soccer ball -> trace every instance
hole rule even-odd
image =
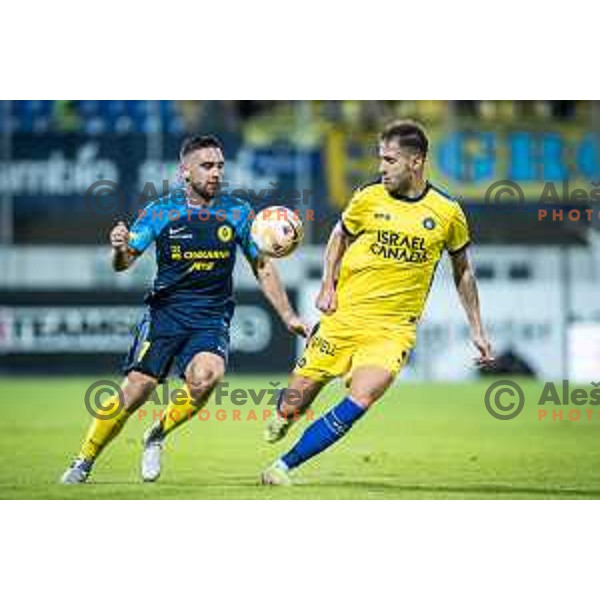
[[[251,236],[261,252],[265,255],[276,258],[280,258],[290,255],[302,241],[303,235],[303,225],[301,219],[291,210],[282,206],[272,206],[262,210],[257,214],[251,227]]]

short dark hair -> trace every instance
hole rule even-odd
[[[380,135],[381,142],[388,142],[393,140],[397,140],[399,146],[426,157],[429,149],[429,142],[423,127],[415,122],[407,120],[399,120],[391,123],[385,127]]]
[[[222,145],[219,139],[213,135],[205,135],[195,134],[184,139],[180,149],[180,160],[183,160],[185,156],[196,150],[204,148],[217,148],[223,151]]]

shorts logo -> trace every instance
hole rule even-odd
[[[436,227],[436,222],[430,217],[428,217],[424,219],[423,223],[422,223],[424,228],[428,230],[432,230]]]
[[[233,229],[228,225],[222,225],[217,231],[217,236],[220,241],[226,243],[232,240],[233,236]]]
[[[337,351],[337,345],[333,344],[324,338],[320,336],[315,336],[310,339],[308,343],[310,348],[314,348],[319,352],[331,356],[335,356]]]

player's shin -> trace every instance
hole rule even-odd
[[[279,392],[276,404],[276,410],[275,414],[265,429],[263,436],[266,442],[273,443],[277,442],[284,438],[293,424],[297,422],[305,413],[311,405],[311,399],[295,390],[284,389]]]
[[[198,390],[193,396],[186,384],[183,389],[170,397],[168,405],[160,420],[147,429],[143,438],[144,449],[141,464],[141,471],[142,479],[146,482],[154,482],[159,478],[162,470],[161,460],[165,436],[190,419],[204,406],[212,390],[207,389],[205,393],[198,394]]]
[[[298,420],[299,417],[303,416],[311,404],[312,399],[307,393],[303,393],[298,390],[292,389],[282,389],[279,393],[276,404],[277,409],[276,416],[280,419],[291,421]]]
[[[177,394],[170,398],[167,408],[161,419],[159,424],[160,432],[163,437],[170,433],[179,426],[188,421],[204,407],[210,396],[212,390],[207,389],[205,393],[201,395],[196,394],[194,399],[187,384],[183,388],[183,394]]]
[[[108,401],[106,405],[114,408],[103,410],[98,410],[88,430],[80,450],[78,457],[87,461],[92,464],[103,449],[107,446],[110,441],[116,437],[123,427],[131,413],[119,405],[119,398],[116,396]],[[114,406],[119,407],[115,410]]]
[[[350,397],[347,397],[328,412],[308,427],[294,447],[277,462],[278,466],[286,470],[295,468],[326,449],[344,436],[358,419],[365,413],[366,409]]]

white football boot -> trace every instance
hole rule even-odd
[[[282,463],[278,460],[273,464],[261,473],[260,479],[262,485],[288,486],[292,486],[292,481],[288,474],[288,471]]]
[[[93,463],[89,460],[78,458],[72,462],[70,466],[63,474],[60,480],[60,483],[65,484],[78,484],[85,483],[90,474]]]
[[[141,475],[144,482],[154,482],[160,477],[161,471],[161,457],[163,449],[163,444],[164,438],[159,422],[145,431],[143,438],[143,451],[141,463]]]

